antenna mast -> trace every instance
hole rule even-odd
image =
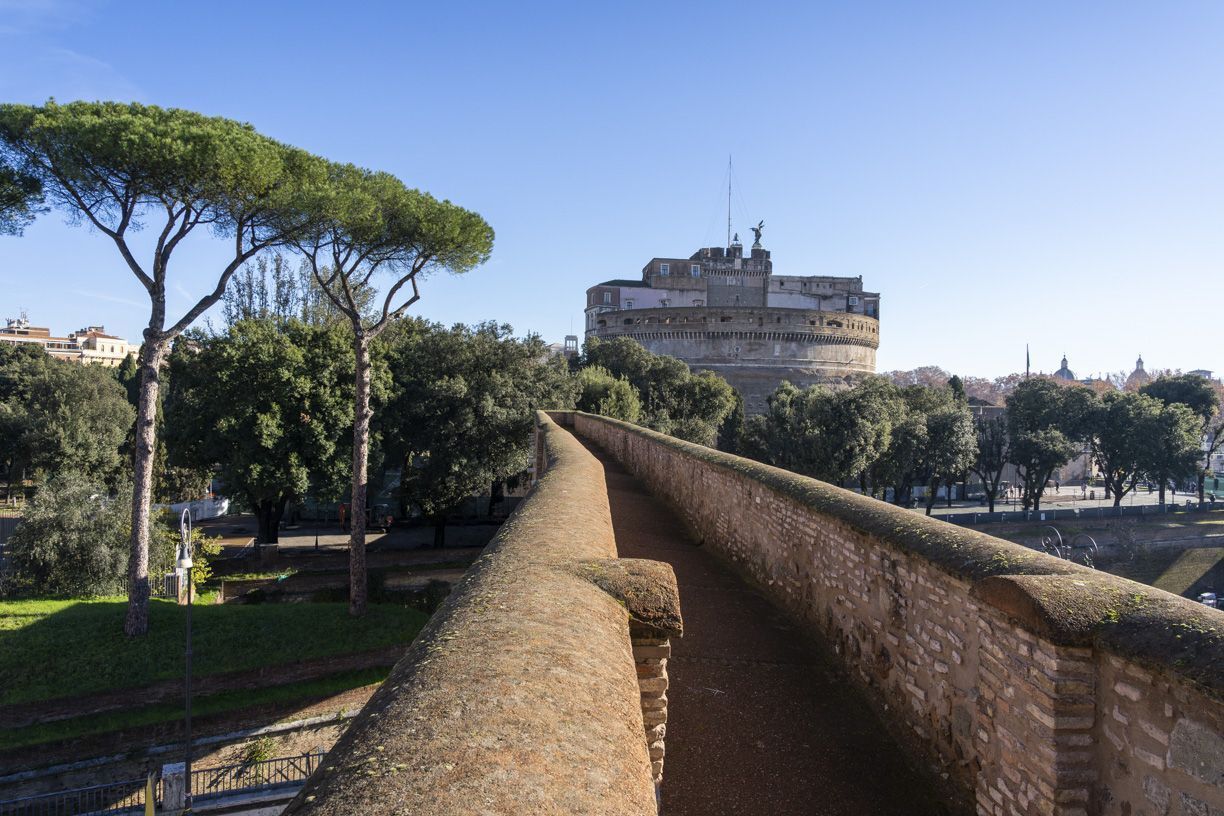
[[[727,236],[726,246],[729,248],[731,245],[732,230],[731,207],[732,164],[730,155],[729,153],[728,164],[728,197]]]

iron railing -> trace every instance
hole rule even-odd
[[[321,750],[300,755],[205,769],[193,770],[191,788],[194,801],[239,792],[304,782],[319,765],[324,755]]]
[[[146,780],[138,779],[27,797],[0,803],[0,816],[84,816],[143,813]]]
[[[0,816],[126,816],[144,813],[146,780],[138,779],[33,796],[0,802]],[[234,794],[303,783],[317,769],[325,753],[321,750],[299,755],[191,771],[193,801],[215,799]],[[162,782],[158,780],[155,785],[157,799],[161,799]]]

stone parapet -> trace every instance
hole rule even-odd
[[[666,720],[664,663],[656,653],[682,632],[675,579],[669,566],[643,560],[618,560],[602,467],[573,437],[540,414],[536,485],[433,617],[289,807],[285,814],[452,816],[477,813],[616,814],[655,814]]]
[[[858,313],[802,309],[734,306],[717,306],[625,309],[603,312],[598,315],[600,324],[588,333],[601,337],[628,336],[652,339],[706,339],[734,337],[772,342],[789,342],[807,344],[852,344],[874,349],[879,347],[879,320]]]
[[[602,417],[573,412],[563,418],[578,434],[598,444],[677,511],[698,539],[761,589],[807,633],[830,646],[915,755],[948,782],[950,798],[965,811],[998,816],[1049,814],[1224,814],[1224,617],[1218,612],[1153,588],[1090,570],[978,532],[956,527],[821,482]]]

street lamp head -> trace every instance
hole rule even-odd
[[[177,567],[181,569],[189,569],[193,567],[192,551],[191,528],[191,518],[189,509],[183,509],[180,519],[180,526],[181,544],[178,555],[177,562]]]

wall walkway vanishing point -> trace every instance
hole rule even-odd
[[[975,531],[966,530],[820,482],[611,419],[579,413],[553,415],[607,452],[683,516],[697,538],[728,560],[816,639],[830,644],[917,755],[935,763],[980,814],[1175,814],[1218,816],[1224,813],[1224,616],[1219,612],[1150,587],[1084,568]]]
[[[289,808],[287,814],[653,814],[663,765],[667,639],[681,634],[675,579],[669,567],[652,561],[617,558],[602,467],[563,426],[605,451],[681,516],[696,538],[770,598],[805,635],[833,650],[915,757],[945,777],[951,810],[1001,816],[1016,814],[1224,815],[1224,627],[1220,613],[1155,589],[1097,572],[800,476],[605,418],[571,411],[539,416],[536,486],[434,617]]]
[[[602,467],[575,438],[541,414],[536,472],[543,476],[436,613],[285,813],[289,814],[454,816],[458,814],[650,814],[656,811],[656,782],[662,770],[667,645],[681,630],[674,575],[668,564],[617,557]]]

